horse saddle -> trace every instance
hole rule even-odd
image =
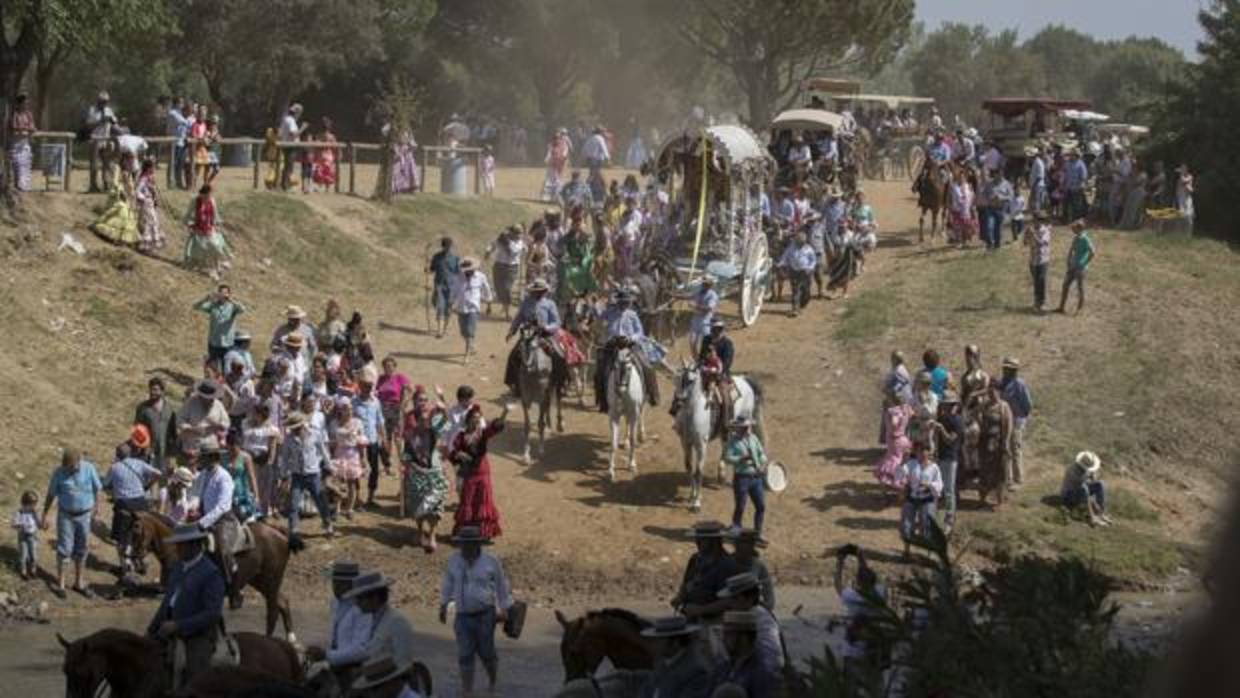
[[[228,667],[240,665],[241,658],[240,648],[234,637],[225,630],[221,621],[212,656],[209,661],[210,667]],[[188,653],[185,640],[178,638],[172,641],[172,668],[173,686],[181,686],[188,659]]]
[[[248,523],[239,523],[237,527],[237,534],[233,540],[232,550],[228,552],[232,555],[235,556],[253,549],[255,545],[254,535]],[[207,541],[207,551],[214,554],[216,545],[214,536],[208,536]]]

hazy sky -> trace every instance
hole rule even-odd
[[[916,0],[917,18],[925,22],[928,30],[936,29],[944,20],[984,25],[995,30],[1017,28],[1022,39],[1035,35],[1044,25],[1057,23],[1103,39],[1121,39],[1132,35],[1157,37],[1182,50],[1190,57],[1195,56],[1195,44],[1202,34],[1196,19],[1198,9],[1208,4],[1208,0]]]

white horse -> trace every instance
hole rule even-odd
[[[684,361],[678,374],[673,404],[676,413],[674,426],[681,442],[686,472],[690,475],[690,510],[696,512],[701,509],[701,490],[706,452],[709,442],[714,438],[719,438],[721,446],[718,474],[719,481],[723,483],[725,466],[722,456],[722,446],[726,425],[717,424],[716,420],[722,418],[712,410],[698,365]],[[765,443],[763,415],[763,396],[760,385],[754,379],[733,375],[732,382],[736,394],[731,408],[735,417],[746,417],[753,421],[755,434]]]
[[[537,403],[538,409],[537,421],[539,444],[539,458],[545,454],[545,432],[551,421],[551,402],[554,397],[559,411],[559,430],[563,430],[562,409],[556,388],[552,384],[552,357],[539,338],[527,331],[523,330],[520,337],[518,347],[520,366],[518,376],[518,384],[524,418],[524,445],[523,458],[526,465],[531,465],[531,443],[532,435],[530,419],[531,406]]]
[[[615,481],[615,454],[618,447],[621,417],[625,418],[627,431],[628,469],[636,474],[636,442],[645,440],[643,413],[645,402],[644,384],[641,368],[629,348],[619,348],[616,352],[614,365],[608,379],[607,394],[611,441],[608,474],[610,480]]]

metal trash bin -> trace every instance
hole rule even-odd
[[[253,145],[248,144],[237,144],[223,144],[222,165],[229,167],[251,167],[253,163],[252,156]]]
[[[464,157],[454,155],[442,159],[440,163],[440,193],[459,196],[468,195],[467,163]]]

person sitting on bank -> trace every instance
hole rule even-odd
[[[1066,469],[1061,487],[1061,498],[1063,506],[1071,510],[1084,507],[1090,526],[1109,526],[1112,522],[1105,512],[1105,488],[1100,478],[1101,460],[1096,454],[1090,451],[1083,451],[1078,453],[1072,463]]]
[[[195,677],[210,668],[222,627],[223,613],[226,586],[224,576],[216,565],[205,559],[205,543],[208,533],[195,524],[179,525],[164,542],[175,546],[178,561],[171,570],[164,597],[147,630],[148,636],[167,642],[183,642],[185,659],[181,676],[173,688],[181,689]]]

